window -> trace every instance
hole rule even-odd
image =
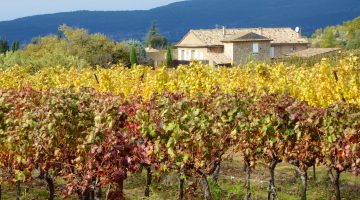
[[[204,56],[203,52],[200,52],[200,58],[198,59],[203,60],[204,60]]]
[[[271,58],[275,58],[275,47],[270,47],[270,56]]]
[[[186,60],[186,57],[185,50],[181,50],[180,56],[180,60]]]
[[[191,59],[195,59],[195,50],[191,50]]]
[[[296,51],[296,47],[292,47],[291,46],[290,51],[295,52]]]
[[[259,44],[257,43],[253,43],[253,53],[259,53]]]
[[[198,50],[195,50],[194,57],[195,60],[199,59],[198,58]]]

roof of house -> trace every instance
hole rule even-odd
[[[298,57],[307,58],[323,54],[331,53],[340,50],[340,48],[309,48],[304,50],[291,53],[286,55],[286,57]]]
[[[222,53],[208,53],[209,56],[215,63],[219,65],[222,64],[229,64],[231,63],[231,59],[229,57]]]
[[[225,38],[220,42],[235,42],[252,41],[272,41],[272,39],[266,37],[253,32],[249,32],[251,33],[245,33],[241,35],[237,35],[230,37]]]
[[[209,29],[191,30],[188,34],[192,33],[200,40],[201,40],[204,46],[221,46],[223,45],[222,41],[226,41],[232,38],[240,37],[248,34],[252,33],[271,39],[271,43],[276,44],[282,44],[287,43],[296,44],[300,43],[302,44],[306,44],[309,42],[304,38],[299,37],[299,34],[290,28],[239,28],[237,29],[225,29],[225,36],[223,29]],[[181,43],[184,39],[176,46],[182,46]]]

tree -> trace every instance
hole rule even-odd
[[[360,28],[360,17],[355,18],[354,20],[350,21],[344,23],[345,29],[347,30],[349,37],[349,39],[353,39],[356,35],[357,30],[359,30]]]
[[[138,63],[136,52],[135,46],[134,48],[133,46],[130,52],[130,59],[131,65],[137,65]]]
[[[136,51],[137,61],[138,59],[138,64],[147,64],[147,58],[145,49],[144,45],[140,41],[132,39],[122,42],[122,44],[127,48],[129,53],[130,53],[133,47],[134,47]],[[128,57],[129,59],[129,56]]]
[[[1,39],[0,37],[0,54],[5,54],[8,50],[9,52],[9,48],[8,41],[5,39]]]
[[[148,47],[156,48],[157,49],[161,49],[167,46],[168,43],[166,38],[160,35],[159,33],[159,29],[155,21],[151,25],[151,26],[145,40],[145,45]]]
[[[173,67],[173,60],[172,49],[170,48],[168,48],[166,56],[166,63],[167,67]]]
[[[360,48],[360,29],[358,30],[357,30],[353,38],[354,39],[349,40],[347,44],[347,48],[350,49],[356,49]]]
[[[337,45],[333,29],[331,28],[326,28],[324,31],[324,32],[321,38],[322,42],[321,40],[321,47],[323,48],[327,48],[336,47]]]
[[[18,50],[19,50],[20,46],[19,41],[14,41],[12,44],[11,50],[13,51],[11,52],[14,52]]]

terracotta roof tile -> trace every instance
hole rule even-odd
[[[259,35],[263,36],[272,40],[271,43],[281,44],[284,43],[301,43],[305,44],[309,42],[306,39],[299,37],[298,33],[290,28],[240,28],[238,29],[225,29],[225,36],[223,33],[223,29],[209,29],[191,30],[191,32],[195,34],[205,45],[210,46],[223,45],[222,41],[233,38],[239,36],[243,36],[249,33],[255,33]]]
[[[311,48],[304,50],[295,52],[293,53],[287,54],[286,57],[300,57],[307,58],[319,55],[333,52],[338,51],[341,49],[339,48]]]
[[[217,64],[219,65],[222,64],[229,64],[231,63],[231,59],[229,57],[222,53],[208,53],[210,58]]]

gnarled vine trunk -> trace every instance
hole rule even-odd
[[[99,179],[97,176],[94,181],[94,200],[101,200],[102,198],[102,191],[100,186],[98,186]]]
[[[207,200],[212,200],[211,190],[209,185],[207,179],[206,173],[200,169],[199,170],[198,168],[197,173],[200,175],[202,187],[204,194],[204,199]]]
[[[304,171],[300,169],[301,168],[297,165],[295,165],[295,168],[296,170],[300,176],[302,184],[301,199],[302,200],[306,200],[307,198],[307,193],[308,179],[308,175],[307,170]]]
[[[82,193],[81,196],[81,200],[90,200],[90,190],[88,189]]]
[[[48,188],[49,192],[49,195],[48,200],[54,200],[55,194],[55,187],[54,182],[52,178],[48,172],[46,172],[45,175],[45,180],[47,183]]]
[[[150,195],[150,187],[152,180],[152,176],[151,167],[149,166],[144,167],[146,168],[147,173],[146,186],[145,193],[145,197],[149,197]]]
[[[122,180],[118,182],[117,187],[119,193],[117,194],[119,195],[118,198],[120,199],[124,199],[124,189],[123,191],[124,185],[124,179],[122,179]]]
[[[179,200],[183,200],[184,198],[184,180],[181,176],[181,175],[180,173],[178,177],[179,181],[178,188],[179,196]]]
[[[331,168],[328,168],[327,170],[329,178],[330,178],[330,182],[331,182],[334,188],[335,192],[336,200],[341,200],[340,183],[340,175],[342,171],[339,171],[341,170],[335,168],[335,177],[333,174]]]
[[[246,175],[246,184],[245,182],[246,193],[245,200],[250,200],[251,198],[251,191],[250,182],[251,170],[250,161],[249,159],[245,159]]]
[[[204,199],[207,200],[212,200],[212,197],[210,188],[208,183],[207,178],[205,174],[202,174],[201,178],[202,186],[204,193]]]
[[[313,173],[313,178],[316,182],[317,179],[316,174],[316,167],[315,163],[312,167]]]
[[[17,192],[16,190],[16,200],[20,200],[21,196],[21,183],[22,182],[18,181],[16,183]]]
[[[107,191],[106,189],[105,200],[109,200],[109,197],[112,187],[111,183],[108,187]]]
[[[341,171],[337,169],[336,170],[334,182],[335,192],[336,196],[336,200],[341,200],[340,184],[340,177]]]
[[[221,164],[219,163],[217,163],[215,169],[214,173],[213,174],[213,179],[216,184],[218,184],[218,180],[220,172]]]
[[[269,167],[270,177],[268,192],[268,200],[274,199],[274,200],[278,199],[275,185],[275,169],[277,165],[280,161],[277,159],[276,159],[272,161]]]

